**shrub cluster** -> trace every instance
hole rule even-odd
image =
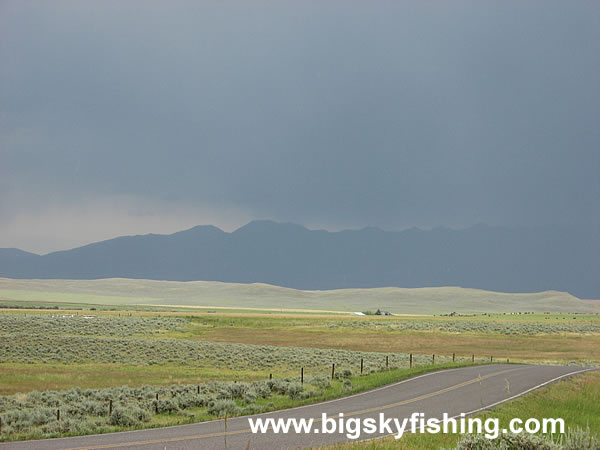
[[[328,328],[335,328],[344,327],[364,329],[375,329],[385,331],[441,331],[455,333],[472,332],[509,335],[528,335],[573,333],[586,334],[600,333],[600,325],[587,323],[556,323],[534,322],[495,322],[462,320],[434,321],[426,320],[386,321],[376,321],[363,320],[359,321],[346,321],[332,322],[328,324]]]
[[[138,317],[92,316],[68,314],[40,314],[34,315],[0,314],[0,334],[17,332],[22,335],[35,334],[47,336],[68,335],[91,336],[116,336],[151,335],[169,331],[182,331],[187,323],[184,318],[161,317]]]
[[[158,338],[120,337],[102,337],[59,335],[49,337],[38,333],[6,332],[0,335],[0,362],[43,363],[115,363],[133,365],[176,365],[196,367],[214,367],[235,370],[266,370],[276,368],[294,369],[299,367],[325,369],[335,363],[337,367],[359,367],[361,357],[364,361],[365,373],[385,368],[385,356],[380,353],[343,350],[227,343]],[[409,359],[407,354],[388,353],[390,367],[408,367]],[[429,364],[430,356],[415,355],[414,360],[415,364]],[[437,363],[447,362],[449,358],[436,356]]]
[[[3,425],[2,432],[7,434],[36,432],[46,437],[65,432],[90,433],[107,426],[134,427],[149,421],[155,413],[164,414],[189,415],[189,410],[204,412],[218,417],[257,413],[265,410],[264,401],[257,404],[259,399],[268,399],[275,395],[288,396],[293,399],[303,399],[317,395],[330,384],[321,377],[306,377],[304,385],[293,379],[278,379],[245,383],[229,382],[213,382],[196,385],[175,385],[159,387],[148,386],[136,387],[125,386],[101,389],[85,389],[75,388],[64,391],[34,391],[27,394],[18,394],[0,397],[0,415]],[[114,401],[112,412],[110,414],[110,400]],[[57,409],[60,409],[60,420],[57,419]]]
[[[508,433],[502,434],[496,439],[489,439],[482,435],[467,435],[459,442],[456,450],[567,450],[600,450],[600,440],[591,434],[589,430],[577,429],[569,429],[567,433],[555,441],[551,436],[545,436],[525,433],[515,434]]]

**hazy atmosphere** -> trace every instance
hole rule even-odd
[[[600,449],[600,0],[535,0],[0,0],[0,449],[143,448],[153,450],[324,448],[328,449]]]
[[[557,2],[360,2],[356,1],[260,2],[145,2],[8,1],[0,1],[0,245],[43,253],[125,234],[172,232],[199,224],[213,224],[228,231],[261,217],[333,230],[374,226],[389,230],[441,226],[461,228],[480,223],[495,225],[596,225],[600,223],[600,78],[600,7],[597,1]]]

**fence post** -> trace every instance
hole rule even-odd
[[[269,376],[269,380],[273,379],[272,378],[272,373],[270,373]]]
[[[386,355],[386,369],[389,368],[389,357],[390,356]]]
[[[361,374],[363,374],[363,358],[361,358],[360,371]]]
[[[301,384],[303,384],[304,380],[304,369],[302,366],[301,371]]]
[[[200,392],[200,388],[198,384],[197,386],[197,394],[201,393]]]
[[[452,358],[453,362],[455,362],[455,354],[454,352]]]
[[[472,361],[474,364],[474,354],[472,354]]]
[[[412,368],[413,366],[413,355],[414,354],[410,353],[409,358],[409,368]]]
[[[332,363],[331,379],[333,380],[334,379],[335,371],[335,363]]]
[[[60,409],[57,409],[57,421],[60,421]]]
[[[490,363],[494,362],[493,361],[493,356],[490,356]]]
[[[113,415],[112,414],[113,406],[113,402],[111,398],[109,401],[109,416]]]
[[[509,358],[507,358],[507,365],[509,362]]]
[[[432,354],[432,365],[436,364],[435,363],[435,354]]]
[[[0,416],[0,435],[2,431],[2,419]]]

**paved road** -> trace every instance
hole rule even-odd
[[[432,417],[441,418],[444,412],[451,417],[492,407],[500,403],[567,376],[583,372],[579,368],[559,366],[544,366],[495,364],[434,372],[357,395],[318,404],[254,416],[251,418],[314,418],[313,433],[301,434],[293,432],[276,434],[270,431],[265,434],[251,434],[248,417],[235,418],[227,420],[227,430],[223,420],[174,427],[39,441],[0,444],[0,450],[19,449],[109,449],[117,448],[136,449],[274,449],[316,447],[348,440],[344,433],[324,434],[321,430],[321,417],[324,412],[331,418],[343,413],[345,420],[352,418],[378,418],[381,412],[388,418],[408,418],[415,412],[424,413],[426,418]],[[363,434],[360,439],[370,438],[390,434],[390,432]]]

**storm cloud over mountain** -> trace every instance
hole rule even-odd
[[[374,226],[389,230],[444,227],[466,228],[482,222],[495,226],[588,226],[600,224],[600,126],[600,8],[597,1],[403,2],[315,1],[298,2],[252,1],[102,2],[5,0],[0,5],[0,245],[42,253],[72,247],[125,234],[168,233],[209,222],[231,232],[250,220],[266,218],[333,230]]]

